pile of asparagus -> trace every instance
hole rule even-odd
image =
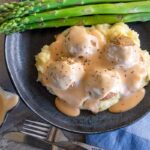
[[[18,32],[32,29],[52,27],[56,27],[76,25],[90,25],[106,23],[126,22],[145,21],[150,20],[150,0],[25,0],[27,1],[7,3],[0,5],[0,33],[9,34],[14,32]]]

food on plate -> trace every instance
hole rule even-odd
[[[84,69],[81,63],[79,62],[75,62],[73,59],[69,58],[69,59],[57,61],[52,63],[52,64],[48,66],[47,71],[45,78],[47,86],[50,84],[50,88],[52,86],[55,88],[62,89],[60,90],[65,90],[67,89],[74,84],[77,84],[83,76],[84,74]]]
[[[67,103],[66,102],[61,100],[57,97],[55,101],[55,104],[57,108],[59,108],[60,111],[67,115],[70,114],[68,115],[74,117],[79,115],[80,113],[80,109],[77,107],[72,106]]]
[[[109,111],[114,113],[123,112],[133,108],[142,100],[145,94],[144,86],[146,86],[150,79],[150,56],[148,52],[140,48],[140,42],[138,33],[130,28],[125,23],[118,23],[113,25],[106,24],[91,26],[93,27],[76,26],[72,26],[56,36],[56,41],[55,41],[49,45],[45,45],[42,49],[40,53],[36,55],[36,67],[38,71],[38,80],[47,88],[49,92],[57,96],[55,102],[56,106],[60,111],[69,116],[77,116],[80,114],[80,110],[88,110],[94,113],[97,113],[109,109]]]
[[[150,20],[150,1],[128,0],[87,0],[82,0],[81,2],[78,0],[65,0],[65,2],[59,2],[56,0],[52,1],[48,0],[44,0],[39,2],[38,0],[32,1],[25,1],[17,3],[7,3],[0,6],[0,33],[9,34],[14,32],[18,32],[22,31],[42,28],[59,27],[63,26],[84,25],[89,25],[109,23],[125,22],[148,21]]]
[[[19,99],[18,95],[8,92],[4,90],[0,87],[0,124],[1,126],[3,122],[8,111],[9,111],[14,107],[16,106],[19,100]]]
[[[123,97],[122,100],[121,100],[117,103],[109,108],[110,113],[111,112],[115,112],[117,113],[127,111],[134,107],[143,99],[145,94],[145,90],[143,88],[139,90],[128,96]]]
[[[86,28],[77,26],[76,26],[74,27],[73,27],[67,35],[64,42],[65,47],[66,51],[68,51],[71,55],[76,57],[77,55],[77,57],[82,56],[80,57],[85,56],[87,57],[94,54],[97,50],[99,48],[98,45],[98,39],[93,35],[89,34],[86,30]],[[81,33],[82,31],[82,35]],[[78,35],[78,39],[77,37]],[[71,39],[71,43],[70,41]]]

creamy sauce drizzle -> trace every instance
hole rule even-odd
[[[64,101],[59,99],[60,98],[56,98],[55,100],[55,104],[56,106],[59,110],[60,111],[69,116],[74,117],[79,115],[80,113],[80,109],[78,107],[74,107],[71,105],[70,105]]]
[[[52,89],[54,92],[59,98],[56,98],[55,104],[58,109],[65,114],[71,116],[76,116],[80,114],[80,108],[81,110],[83,104],[89,97],[85,90],[85,86],[86,80],[85,80],[89,73],[93,71],[96,67],[100,70],[108,69],[109,70],[114,70],[118,72],[120,74],[122,82],[123,82],[124,86],[120,94],[124,96],[125,97],[121,98],[120,102],[110,108],[109,111],[114,112],[121,112],[126,111],[134,107],[135,106],[143,99],[144,95],[144,89],[140,90],[137,89],[141,88],[141,83],[146,76],[147,74],[143,60],[141,59],[137,65],[135,65],[129,69],[117,68],[115,68],[114,63],[113,61],[108,61],[106,58],[106,52],[104,49],[106,42],[106,40],[104,36],[99,32],[95,29],[93,29],[88,31],[99,39],[99,48],[96,53],[91,56],[87,58],[79,57],[74,58],[76,62],[82,62],[83,65],[86,73],[83,78],[78,85],[74,85],[72,86],[68,89],[64,91],[59,89],[52,86],[49,87],[50,84],[46,79],[46,73],[41,75],[41,80],[44,86],[48,86],[47,87]],[[70,57],[70,54],[65,50],[64,45],[64,40],[65,38],[63,34],[61,34],[57,36],[56,42],[52,43],[50,46],[51,58],[47,65],[48,66],[52,63],[58,60],[62,59],[62,57]],[[91,110],[94,110],[95,105],[97,108],[97,99],[92,102],[88,102],[90,103]],[[139,56],[143,57],[142,56],[139,51]]]
[[[0,126],[3,122],[4,118],[6,114],[5,113],[5,108],[3,106],[3,99],[1,95],[0,96]]]
[[[136,91],[136,92],[129,96],[126,96],[122,98],[121,99],[118,103],[114,105],[109,108],[109,111],[115,113],[124,112],[129,110],[133,108],[138,104],[139,104],[144,97],[145,95],[145,89],[143,89]]]
[[[7,112],[17,105],[18,101],[19,101],[19,97],[16,95],[5,91],[0,88],[0,126],[2,124],[7,113]]]

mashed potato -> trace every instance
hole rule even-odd
[[[50,59],[51,54],[50,53],[49,46],[47,45],[45,45],[42,49],[40,53],[38,55],[37,54],[35,58],[36,62],[36,67],[39,73],[44,73],[46,65],[49,61]]]

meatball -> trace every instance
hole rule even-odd
[[[47,70],[45,77],[46,78],[49,85],[47,86],[52,87],[54,87],[59,89],[64,90],[68,89],[72,84],[73,87],[73,85],[78,83],[82,77],[84,73],[84,69],[82,65],[78,62],[73,62],[75,61],[71,59],[67,59],[67,60],[56,61],[55,63],[50,64]]]
[[[120,92],[122,88],[122,84],[120,75],[115,71],[105,70],[99,70],[97,69],[95,70],[89,74],[86,80],[86,90],[89,95],[89,98],[92,99],[99,99],[103,98],[110,93],[118,93]]]
[[[109,44],[107,45],[106,50],[107,54],[106,55],[107,59],[112,62],[116,64],[115,65],[120,67],[120,66],[125,68],[129,68],[133,66],[138,63],[139,58],[138,53],[138,47],[135,45],[134,44],[130,38],[123,36],[119,37],[115,37],[117,38],[111,40]]]
[[[67,36],[65,38],[65,45],[64,43],[65,48],[72,56],[79,57],[79,56],[88,57],[95,53],[98,48],[99,48],[98,39],[94,36],[88,33],[84,27],[79,26],[75,26],[71,28],[70,29],[68,32]]]

